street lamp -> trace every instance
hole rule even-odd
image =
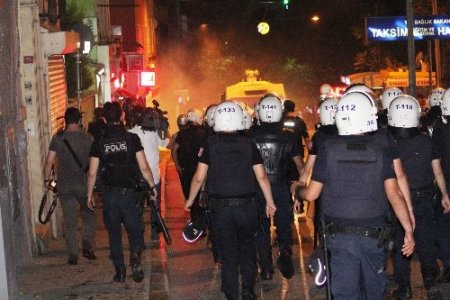
[[[312,22],[316,23],[321,20],[319,19],[321,18],[317,15],[314,15],[311,17],[311,21],[314,21]]]

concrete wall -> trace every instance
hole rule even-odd
[[[0,0],[0,35],[2,39],[0,46],[0,64],[2,68],[0,75],[0,130],[0,211],[1,215],[0,234],[0,299],[17,299],[17,270],[22,261],[31,256],[30,245],[30,227],[29,223],[30,217],[28,200],[28,193],[27,148],[26,136],[24,123],[26,118],[26,113],[22,103],[20,90],[18,24],[18,14],[19,0]]]

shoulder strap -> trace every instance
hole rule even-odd
[[[75,161],[79,167],[85,174],[88,170],[87,166],[86,168],[85,166],[84,169],[78,157],[71,146],[69,142],[64,138],[63,137],[63,141],[71,154],[73,157]]]

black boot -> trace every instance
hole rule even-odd
[[[122,266],[115,266],[116,274],[113,278],[114,281],[117,282],[124,282],[126,277],[126,268],[123,264]]]
[[[159,234],[161,231],[157,223],[156,222],[152,222],[151,225],[152,229],[151,230],[151,240],[154,241],[159,241]]]
[[[412,292],[411,287],[409,283],[404,283],[406,284],[400,284],[397,291],[396,298],[398,300],[407,300],[412,299]]]
[[[277,260],[277,262],[279,269],[283,276],[284,277],[288,279],[292,278],[294,274],[294,270],[293,263],[292,261],[290,252],[282,250]]]
[[[257,297],[253,289],[249,288],[243,288],[242,293],[242,299],[245,300],[257,300]]]
[[[94,260],[97,258],[93,250],[92,244],[88,241],[83,239],[82,242],[83,251],[82,249],[83,257],[84,257],[90,260]]]
[[[144,272],[141,264],[140,257],[141,253],[139,252],[132,252],[130,255],[130,261],[132,273],[132,277],[135,282],[142,282],[142,281],[144,277]]]

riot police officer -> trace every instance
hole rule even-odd
[[[434,192],[434,180],[436,180],[445,201],[449,200],[439,158],[433,156],[431,137],[420,133],[418,128],[421,111],[419,104],[416,99],[408,95],[402,95],[397,97],[390,103],[388,119],[389,129],[392,133],[398,145],[402,162],[409,181],[410,193],[412,198],[413,210],[417,221],[414,233],[416,241],[416,249],[419,257],[424,284],[431,298],[436,299],[435,280],[439,272],[437,264],[438,250],[435,245],[436,231],[436,226],[434,218],[433,198]],[[410,282],[410,259],[402,255],[398,250],[394,252],[394,277],[399,287],[397,293],[397,299],[412,299],[412,293]],[[403,228],[397,222],[394,227],[397,244],[404,238]]]
[[[388,87],[382,91],[381,98],[382,109],[378,112],[377,116],[378,116],[377,120],[379,129],[380,128],[387,128],[388,124],[388,112],[389,106],[393,99],[398,96],[403,94],[402,90],[396,87]]]
[[[180,175],[181,185],[186,200],[189,195],[189,191],[192,180],[197,167],[199,157],[203,151],[203,147],[207,136],[207,132],[204,126],[203,112],[198,109],[192,109],[187,112],[186,116],[188,123],[186,129],[179,132],[175,140],[175,143],[172,150],[172,156],[176,169]],[[195,242],[203,233],[206,226],[206,221],[203,208],[199,205],[199,196],[192,206],[190,214],[191,218],[188,222],[187,226],[194,224],[194,229],[192,232],[196,234],[190,237],[186,236],[184,238],[189,242]]]
[[[136,191],[137,184],[142,175],[153,192],[154,199],[157,195],[155,184],[151,171],[144,154],[144,150],[137,135],[127,132],[121,121],[123,112],[118,102],[109,102],[104,105],[104,114],[107,124],[104,135],[100,138],[95,140],[91,148],[87,187],[87,204],[92,211],[95,207],[95,203],[92,194],[100,164],[103,170],[100,175],[104,184],[102,189],[103,211],[104,221],[108,232],[110,248],[110,257],[116,270],[116,274],[112,279],[117,282],[124,282],[126,277],[126,270],[123,257],[122,238],[122,222],[127,232],[130,250],[130,262],[133,280],[140,282],[144,279],[144,274],[140,259],[141,254],[145,247],[142,197]]]
[[[208,106],[204,115],[204,121],[206,125],[207,134],[208,136],[213,134],[215,133],[213,129],[214,121],[214,113],[215,109],[217,106],[217,104],[212,104]]]
[[[387,197],[405,231],[405,238],[402,253],[408,256],[414,251],[413,228],[405,202],[400,192],[391,166],[392,160],[385,148],[379,146],[375,136],[366,134],[377,130],[376,115],[376,108],[372,100],[365,93],[353,92],[343,96],[339,102],[336,114],[336,122],[339,136],[328,139],[319,151],[316,160],[311,181],[308,187],[299,189],[300,198],[310,201],[316,200],[322,192],[323,213],[326,223],[326,239],[330,253],[331,289],[334,299],[382,299],[387,280],[383,271],[386,257],[384,249],[378,246],[378,239],[384,225],[388,207]]]
[[[218,105],[214,113],[214,129],[217,134],[209,136],[203,152],[199,159],[199,163],[193,179],[188,199],[184,208],[189,211],[195,200],[197,194],[206,178],[209,198],[208,205],[211,211],[217,245],[220,249],[222,280],[221,288],[227,299],[234,300],[239,299],[239,271],[241,275],[242,293],[242,299],[249,300],[257,299],[254,291],[256,272],[256,253],[255,236],[258,225],[258,205],[256,197],[257,188],[256,180],[264,194],[267,217],[273,216],[276,209],[272,196],[269,181],[263,167],[263,161],[254,143],[249,139],[240,135],[238,131],[244,129],[244,117],[242,109],[239,105],[227,101]]]
[[[339,101],[335,98],[326,98],[320,102],[318,107],[319,113],[319,119],[320,125],[315,133],[312,138],[312,145],[309,151],[307,160],[303,169],[302,168],[302,173],[299,179],[299,183],[302,185],[306,185],[307,180],[311,173],[318,150],[320,146],[328,137],[333,136],[337,134],[337,129],[335,124],[335,120],[336,106]]]
[[[305,158],[305,145],[307,149],[310,145],[310,142],[308,130],[306,124],[303,119],[296,115],[295,110],[295,103],[291,100],[287,99],[283,101],[283,116],[282,120],[283,128],[286,131],[292,132],[294,136],[294,140],[299,143],[299,146],[301,150],[301,159]],[[288,177],[291,184],[298,180],[300,174],[298,173],[296,164],[292,161],[289,161],[288,166]],[[299,212],[303,212],[303,203],[301,200],[300,205],[301,203]],[[293,195],[290,197],[293,198]]]
[[[336,107],[338,103],[338,100],[334,98],[326,98],[319,103],[319,115],[320,125],[312,138],[312,146],[309,152],[305,165],[299,178],[299,186],[306,186],[307,181],[312,171],[318,151],[323,143],[330,137],[337,135],[337,129],[335,123],[335,119]],[[317,246],[317,236],[320,231],[320,221],[321,213],[320,200],[314,202],[314,226],[315,230],[314,241],[314,246]],[[296,211],[301,211],[301,199],[295,199],[294,206]]]
[[[304,120],[298,116],[295,112],[295,103],[291,100],[287,99],[283,101],[283,115],[282,122],[284,130],[290,131],[295,135],[294,139],[298,142],[301,149],[301,153],[302,159],[304,156],[304,145],[308,146],[309,142],[309,136],[306,124]],[[293,171],[292,179],[298,179],[299,174],[296,172],[296,168],[294,164],[294,168],[290,171]]]
[[[432,137],[433,145],[437,155],[440,159],[446,183],[447,191],[450,187],[450,119],[450,89],[447,89],[442,97],[442,114],[446,120],[446,124],[441,124],[434,129]],[[450,207],[446,205],[443,210],[439,205],[437,211],[438,241],[440,253],[440,257],[444,265],[443,282],[450,282],[450,237],[449,233],[450,229]],[[445,206],[445,201],[441,203]]]
[[[206,136],[206,132],[203,126],[203,113],[197,109],[192,109],[187,112],[186,116],[187,124],[186,129],[180,131],[175,139],[175,143],[172,150],[173,152],[172,156],[177,170],[181,175],[182,180],[181,183],[183,192],[186,198],[188,197],[191,182],[197,166],[198,156],[203,146]]]
[[[387,124],[380,123],[377,118],[378,130],[370,133],[374,135],[377,139],[377,143],[384,147],[392,158],[394,170],[401,193],[402,193],[407,205],[411,220],[413,224],[413,229],[415,226],[415,218],[413,212],[409,188],[408,181],[403,169],[399,154],[398,148],[395,141],[390,133],[387,129]],[[373,92],[370,88],[363,84],[358,83],[348,87],[346,90],[346,94],[354,92],[358,92],[364,94],[365,98],[372,102],[373,109],[377,114],[378,110],[377,105],[375,101],[375,96]]]
[[[303,164],[300,147],[298,141],[295,141],[293,134],[282,129],[281,119],[283,110],[281,100],[273,94],[267,94],[261,98],[258,104],[258,113],[260,125],[251,129],[249,135],[255,142],[259,150],[264,161],[264,166],[270,180],[272,191],[277,209],[274,219],[277,232],[277,238],[279,250],[279,255],[277,260],[278,266],[282,274],[286,278],[292,278],[294,271],[291,256],[292,252],[291,247],[292,242],[291,233],[291,225],[293,221],[293,215],[288,173],[288,164],[292,160],[295,164],[300,175]],[[261,222],[264,229],[260,234],[260,247],[259,252],[261,268],[261,279],[271,279],[270,274],[273,268],[271,264],[272,258],[270,240],[270,219],[262,218]]]

